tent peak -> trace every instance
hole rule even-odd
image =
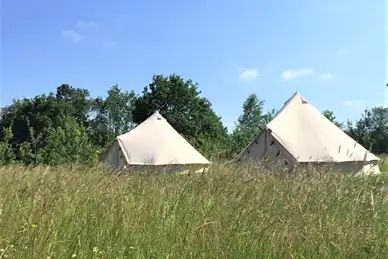
[[[129,132],[117,137],[117,142],[120,146],[125,157],[119,159],[130,165],[199,165],[210,164],[212,163],[199,153],[184,137],[179,134],[157,110],[155,110],[152,115]],[[119,160],[117,160],[115,166],[121,166],[117,164]]]
[[[159,120],[163,119],[163,117],[159,112],[159,110],[155,110],[151,117],[155,117],[154,118],[156,117],[157,120]]]
[[[285,104],[289,103],[290,100],[293,100],[297,98],[300,99],[301,103],[304,104],[308,104],[307,100],[301,95],[299,91],[296,91],[286,102]]]

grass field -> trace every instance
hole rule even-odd
[[[336,174],[328,174],[320,178],[301,174],[296,176],[262,175],[253,177],[246,172],[233,172],[218,165],[205,175],[111,175],[98,168],[91,169],[73,168],[33,168],[14,167],[0,170],[0,258],[197,258],[388,258],[388,177],[384,175],[358,178]]]
[[[388,172],[388,155],[383,155],[385,156],[381,156],[380,167],[381,171],[386,172]]]

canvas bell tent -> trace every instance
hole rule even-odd
[[[375,174],[380,172],[378,164],[379,158],[372,154],[329,120],[318,110],[301,96],[297,91],[284,105],[274,118],[265,127],[251,142],[239,156],[239,161],[244,163],[257,161],[266,161],[278,166],[290,168],[297,164],[303,166],[307,165],[312,166],[332,166],[345,171],[349,171],[360,174]]]
[[[132,130],[122,135],[118,136],[105,153],[102,158],[104,163],[117,170],[132,169],[162,168],[167,168],[174,171],[184,168],[195,168],[200,169],[211,163],[203,156],[180,135],[157,110],[147,119]]]

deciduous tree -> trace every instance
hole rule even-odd
[[[149,85],[144,88],[142,95],[137,98],[133,112],[133,119],[135,123],[141,123],[157,110],[165,117],[172,126],[195,146],[200,148],[203,141],[209,142],[226,144],[227,136],[227,130],[223,125],[221,119],[212,109],[210,101],[200,96],[200,92],[198,89],[198,85],[191,80],[185,80],[180,76],[173,74],[166,77],[162,75],[157,75],[153,76],[152,81]]]
[[[328,119],[338,127],[342,129],[344,125],[342,125],[344,124],[337,121],[333,111],[327,110],[325,110],[322,112],[324,116]]]

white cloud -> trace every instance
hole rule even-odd
[[[98,24],[93,21],[87,21],[79,20],[76,25],[77,27],[88,28],[97,28],[98,26]]]
[[[323,80],[327,80],[335,78],[334,77],[334,75],[330,73],[324,73],[322,74],[321,74],[320,78]]]
[[[289,70],[285,70],[282,75],[282,79],[285,80],[289,80],[297,78],[311,75],[315,73],[315,72],[313,69],[309,68],[303,68],[305,69]]]
[[[240,74],[240,79],[243,80],[247,81],[248,80],[253,80],[257,78],[259,76],[258,69],[254,68],[256,69],[247,69],[243,70]]]
[[[351,107],[358,106],[363,104],[365,103],[361,100],[348,100],[344,102],[343,105],[347,107]]]
[[[72,30],[65,30],[60,34],[65,37],[69,39],[74,42],[78,42],[84,39],[84,36]]]

